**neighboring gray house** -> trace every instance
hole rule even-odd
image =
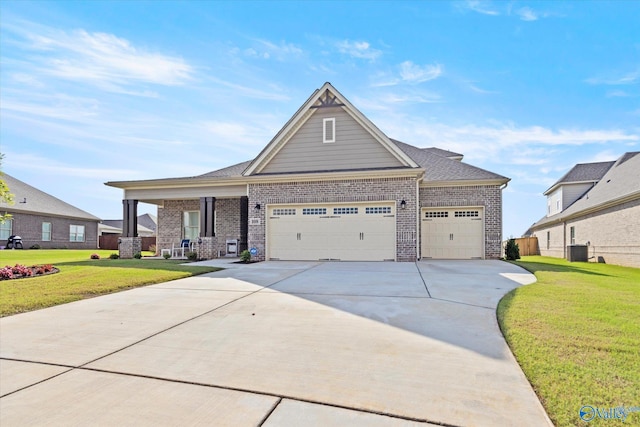
[[[137,227],[138,235],[142,237],[152,237],[156,235],[157,223],[157,217],[149,213],[137,216]],[[99,226],[99,235],[114,234],[122,235],[123,220],[102,220]]]
[[[581,164],[575,166],[557,182],[544,193],[547,197],[547,215],[531,226],[528,232],[537,237],[542,255],[557,257],[566,257],[567,245],[580,244],[589,244],[589,256],[592,261],[596,261],[636,267],[640,266],[640,152],[629,152],[620,157],[617,161]]]
[[[7,174],[3,174],[2,178],[8,186],[10,191],[15,197],[15,203],[11,205],[0,201],[0,211],[10,213],[13,218],[0,225],[0,246],[4,248],[10,235],[22,236],[24,249],[29,248],[35,245],[45,248],[97,249],[98,223],[100,219],[57,198],[35,188]]]
[[[203,259],[223,255],[237,242],[239,249],[255,248],[257,260],[380,260],[413,261],[422,258],[482,259],[500,257],[502,225],[502,190],[510,179],[503,176],[463,163],[461,154],[435,148],[419,148],[389,138],[330,84],[326,83],[312,95],[254,159],[195,177],[109,182],[105,184],[124,190],[123,210],[125,221],[120,253],[122,257],[131,257],[140,248],[140,238],[136,236],[137,201],[158,205],[158,249],[171,248],[188,238]]]

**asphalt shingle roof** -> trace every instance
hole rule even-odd
[[[640,198],[640,152],[627,152],[616,161],[612,162],[605,162],[610,164],[606,172],[601,178],[597,184],[588,191],[579,199],[560,213],[552,216],[543,218],[531,227],[534,228],[556,221],[562,218],[575,215],[601,205],[635,194]]]
[[[616,162],[614,161],[610,161],[608,162],[599,162],[593,163],[577,164],[555,183],[549,188],[553,188],[560,184],[581,182],[590,181],[599,181]]]
[[[15,202],[12,206],[4,202],[0,201],[0,211],[17,212],[33,214],[41,214],[62,217],[76,218],[99,221],[99,218],[87,212],[73,206],[53,196],[27,184],[7,174],[3,174],[1,178],[5,181],[10,191],[15,197]],[[20,203],[26,200],[26,203]]]
[[[418,164],[425,169],[425,181],[454,181],[477,180],[501,180],[508,181],[509,179],[501,175],[437,154],[432,150],[424,150],[396,140],[392,140],[395,144]]]

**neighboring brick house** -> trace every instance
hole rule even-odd
[[[258,155],[255,159],[195,177],[110,182],[106,185],[124,189],[123,208],[125,221],[121,249],[121,257],[129,257],[138,250],[140,243],[135,231],[138,201],[158,205],[158,249],[171,248],[187,237],[193,244],[202,259],[225,255],[237,240],[240,250],[253,248],[257,260],[380,260],[413,261],[422,258],[484,259],[501,257],[502,191],[509,178],[463,163],[461,154],[435,148],[418,148],[387,137],[330,84],[326,83],[311,96]]]
[[[22,237],[24,249],[37,245],[42,248],[96,249],[98,245],[98,224],[100,219],[57,198],[35,188],[7,174],[3,174],[2,178],[15,198],[15,203],[11,205],[0,201],[0,212],[9,212],[13,217],[4,223],[0,224],[0,246],[4,247],[9,236],[16,235]]]
[[[640,152],[629,152],[620,157],[617,161],[579,164],[574,167],[543,194],[547,195],[547,215],[533,225],[528,232],[537,237],[541,254],[556,257],[566,257],[568,245],[588,245],[589,260],[636,267],[640,266]]]

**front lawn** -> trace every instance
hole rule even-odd
[[[39,277],[0,281],[0,317],[46,307],[141,286],[173,280],[219,270],[219,268],[211,267],[183,266],[184,260],[147,260],[143,259],[119,260],[107,259],[113,251],[87,250],[2,250],[0,254],[0,266],[20,264],[28,266],[35,264],[51,264],[60,269],[60,273]],[[91,260],[90,256],[94,253],[100,254],[101,260]]]
[[[555,425],[560,426],[587,425],[580,417],[579,410],[584,405],[605,409],[620,407],[640,407],[640,269],[593,263],[570,263],[562,259],[536,256],[524,258],[516,263],[536,275],[537,283],[515,289],[504,297],[498,307],[498,320],[508,343]],[[640,412],[628,412],[624,425],[640,425]],[[602,419],[596,416],[589,425],[609,425],[623,422],[619,420]]]

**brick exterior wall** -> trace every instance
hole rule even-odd
[[[6,210],[13,215],[12,234],[22,237],[24,249],[27,249],[36,244],[45,249],[96,249],[98,246],[98,222],[78,219],[54,217],[39,215],[26,214],[21,212],[13,212]],[[85,227],[85,242],[70,242],[70,225],[77,225]],[[42,222],[51,223],[51,241],[42,241]],[[5,246],[7,241],[0,241],[0,246]]]
[[[420,208],[427,207],[449,207],[484,206],[485,259],[497,259],[501,257],[502,226],[502,193],[500,186],[494,185],[488,186],[468,186],[446,187],[421,187],[419,191]]]
[[[226,239],[240,239],[240,198],[234,199],[216,199],[215,206],[215,237],[201,238],[202,243],[196,245],[196,250],[199,258],[210,259],[226,255]],[[165,200],[164,207],[158,207],[158,231],[157,244],[158,250],[165,249],[171,249],[173,245],[178,246],[183,237],[183,211],[200,211],[200,199],[194,199],[190,200]]]
[[[563,223],[551,225],[543,229],[537,230],[533,235],[537,237],[539,242],[540,252],[541,256],[546,256],[562,258],[566,256],[565,250],[566,246],[565,240],[564,227]],[[549,233],[549,241],[547,238],[547,233]]]
[[[140,253],[142,250],[142,237],[121,237],[119,245],[119,255],[121,259],[132,259],[136,253]]]
[[[566,221],[566,245],[570,245],[570,228],[575,226],[575,244],[581,244],[590,243],[589,250],[590,261],[634,267],[640,268],[640,212],[640,200],[636,200],[597,212]],[[539,240],[542,255],[558,257],[566,257],[563,246],[565,226],[561,224],[536,230],[535,234]],[[553,248],[546,251],[546,231],[551,231]]]
[[[249,247],[254,247],[258,249],[258,254],[254,259],[265,260],[266,212],[266,205],[273,204],[332,203],[378,201],[395,201],[397,207],[396,224],[397,242],[396,257],[397,261],[415,261],[417,257],[417,227],[416,178],[381,178],[375,179],[334,180],[315,182],[297,182],[254,184],[249,184]],[[399,209],[400,200],[406,200],[406,210]],[[252,208],[258,203],[263,207],[260,211]],[[260,225],[252,225],[252,220],[260,219]]]

